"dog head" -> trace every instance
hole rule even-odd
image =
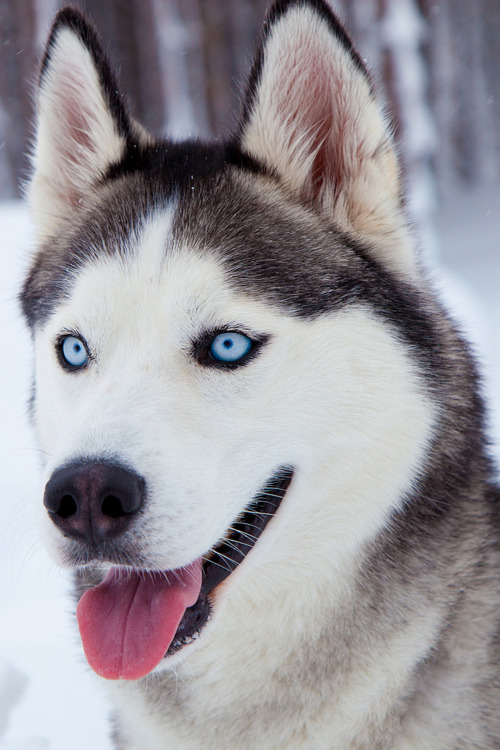
[[[416,288],[419,272],[401,203],[401,183],[391,133],[363,63],[337,19],[323,2],[277,2],[268,14],[235,134],[224,143],[174,142],[149,136],[130,116],[93,27],[74,9],[59,12],[47,43],[39,81],[37,127],[30,200],[40,244],[23,289],[22,304],[35,341],[36,367],[33,419],[46,460],[44,479],[44,523],[50,549],[63,565],[109,569],[105,582],[82,599],[79,622],[91,665],[106,677],[141,677],[190,642],[228,596],[254,603],[305,584],[311,593],[379,530],[411,485],[433,429],[434,411],[418,376],[434,337]],[[109,658],[110,641],[102,638],[111,621],[119,633],[128,626],[135,640]],[[148,641],[143,626],[146,609],[156,607],[159,635]],[[126,620],[133,600],[139,613]],[[137,641],[147,641],[130,657]]]

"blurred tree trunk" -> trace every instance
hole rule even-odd
[[[429,22],[427,37],[426,54],[431,75],[430,97],[440,138],[435,167],[439,183],[445,185],[458,179],[468,183],[498,181],[500,174],[500,141],[499,134],[500,112],[500,6],[497,0],[478,0],[472,3],[468,0],[418,0]]]
[[[87,14],[91,17],[99,31],[118,73],[122,89],[127,96],[133,113],[146,127],[157,130],[161,127],[164,117],[165,105],[158,61],[158,37],[152,3],[144,0],[85,0],[84,6]]]
[[[345,21],[380,88],[386,93],[408,176],[413,183],[428,171],[430,162],[441,184],[455,179],[472,182],[498,180],[500,173],[500,6],[498,0],[329,0]],[[267,0],[72,0],[93,18],[111,55],[134,115],[152,131],[183,137],[227,133],[233,127],[258,31],[268,4]],[[17,194],[26,169],[26,152],[31,122],[30,82],[36,77],[37,57],[53,12],[65,0],[0,0],[0,198]],[[439,135],[439,146],[432,157],[432,121]],[[418,24],[414,23],[419,8],[423,15]]]
[[[387,98],[391,105],[391,112],[402,161],[403,172],[407,188],[407,200],[409,213],[418,231],[422,246],[431,257],[436,253],[437,240],[433,233],[438,200],[432,166],[438,143],[434,115],[429,104],[428,91],[428,68],[423,53],[423,43],[426,27],[416,0],[379,0],[382,13],[381,22],[381,47],[384,62],[383,69]]]
[[[406,195],[409,212],[428,251],[432,254],[436,243],[432,229],[437,202],[434,176],[432,166],[437,146],[437,136],[434,117],[429,105],[428,90],[428,77],[429,71],[423,45],[426,29],[426,25],[416,0],[344,0],[340,7],[347,26],[363,56],[379,90],[385,98],[386,109],[392,123],[401,158],[405,182],[409,189]]]
[[[34,12],[32,0],[18,0],[14,3],[7,0],[0,0],[0,174],[0,198],[12,197],[19,192],[22,181],[26,178],[27,172],[26,146],[28,142],[31,116],[31,88],[36,68],[34,61],[36,54]]]
[[[238,112],[241,92],[245,84],[255,45],[257,34],[265,14],[268,3],[264,0],[239,0],[230,3],[225,0],[199,0],[201,29],[202,58],[205,82],[205,98],[207,109],[207,121],[210,131],[214,134],[220,134],[231,130]],[[183,0],[178,1],[183,5]]]
[[[500,177],[500,5],[498,0],[483,0],[483,60],[485,76],[486,98],[493,142],[492,146],[495,159],[496,178]]]

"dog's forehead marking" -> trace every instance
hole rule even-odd
[[[96,259],[83,265],[76,274],[71,292],[67,299],[53,311],[46,328],[53,337],[62,328],[75,328],[85,335],[86,331],[95,336],[100,330],[106,338],[121,331],[142,330],[151,340],[161,337],[167,329],[180,343],[211,328],[244,325],[254,326],[256,330],[283,329],[286,318],[261,298],[252,297],[230,283],[230,276],[219,253],[198,246],[172,233],[172,223],[175,209],[171,206],[157,210],[147,217],[130,237],[127,253],[100,254]]]
[[[142,273],[153,278],[161,275],[165,266],[167,249],[172,242],[172,222],[173,206],[168,206],[161,210],[159,209],[152,215],[144,219],[135,240],[131,241],[129,260],[133,262],[134,269],[136,274]]]

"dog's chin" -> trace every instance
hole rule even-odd
[[[175,665],[199,639],[206,625],[212,618],[214,608],[217,599],[216,590],[235,570],[245,559],[253,548],[278,509],[293,477],[293,468],[282,467],[272,475],[259,493],[231,526],[224,539],[215,545],[197,564],[201,566],[201,585],[196,602],[185,609],[168,648],[153,671],[158,672]],[[140,577],[143,570],[144,577],[167,576],[172,571],[154,571],[143,561],[136,558],[129,551],[123,558],[117,546],[107,551],[105,560],[101,555],[99,560],[86,560],[82,569],[82,559],[76,576],[78,590],[82,594],[103,582],[102,566],[98,563],[111,563],[119,576],[122,568],[125,574],[133,568]]]

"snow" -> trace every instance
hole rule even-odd
[[[483,375],[484,393],[490,407],[490,424],[493,443],[492,450],[500,465],[500,226],[500,187],[494,183],[475,189],[448,189],[446,200],[439,213],[438,230],[442,237],[441,250],[442,268],[436,270],[435,275],[443,288],[443,294],[473,345],[480,362]]]
[[[75,624],[68,576],[50,561],[39,540],[37,525],[40,492],[38,472],[39,456],[28,426],[26,401],[29,393],[31,373],[29,338],[21,321],[16,299],[32,241],[25,209],[18,203],[0,204],[0,342],[4,365],[0,373],[3,418],[0,511],[0,585],[2,593],[0,618],[0,750],[86,750],[90,747],[106,750],[111,748],[107,718],[109,707],[105,690],[85,664]],[[494,451],[500,459],[500,338],[497,333],[500,322],[500,252],[497,245],[500,232],[500,193],[498,189],[487,188],[470,192],[454,192],[440,213],[440,231],[443,239],[441,255],[443,267],[434,271],[445,297],[467,329],[483,361],[486,375],[486,391],[493,405],[492,430],[496,438]]]
[[[21,321],[16,299],[31,244],[28,218],[22,205],[13,203],[0,204],[0,343],[4,364],[0,372],[3,423],[0,492],[0,588],[2,595],[0,620],[0,750],[85,750],[91,747],[108,750],[107,697],[102,686],[87,669],[73,622],[68,576],[50,561],[40,542],[37,527],[37,509],[40,494],[38,454],[27,423],[27,397],[30,391],[31,369],[29,337]]]

